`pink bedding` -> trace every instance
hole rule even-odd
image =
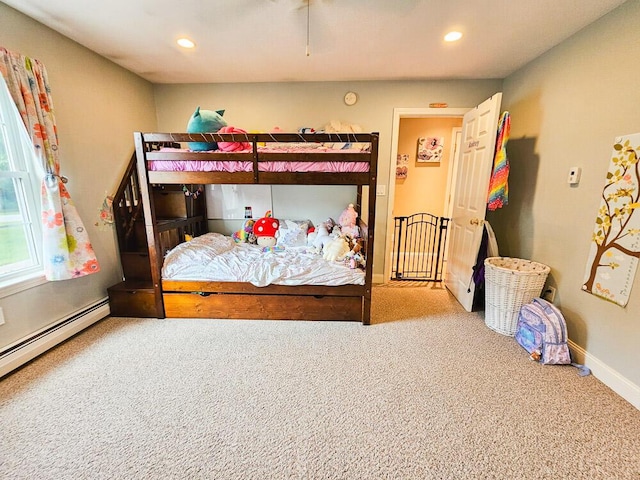
[[[191,160],[154,161],[150,160],[147,167],[151,171],[191,171],[214,172],[253,172],[253,161],[237,161],[233,160],[223,161],[203,160],[205,161]],[[349,172],[369,172],[369,162],[351,162],[347,161],[333,162],[304,162],[260,161],[259,166],[259,171],[272,172],[328,172],[332,173]],[[364,151],[359,148],[339,149],[324,147],[318,147],[296,146],[296,144],[290,144],[285,147],[258,147],[258,153],[298,153],[302,152],[323,153],[346,153],[356,155]],[[160,152],[186,152],[187,150],[164,148]],[[253,150],[233,151],[233,153],[251,153]],[[196,155],[200,152],[191,152]]]

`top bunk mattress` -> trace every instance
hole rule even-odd
[[[269,155],[287,154],[316,154],[327,155],[328,162],[317,160],[318,156],[314,155],[314,161],[281,160],[262,160],[258,162],[258,171],[265,172],[293,172],[364,173],[369,172],[370,166],[369,162],[357,159],[364,153],[368,153],[367,149],[359,144],[345,144],[341,145],[307,144],[277,144],[258,147],[258,155],[265,154],[264,158],[269,158]],[[212,152],[225,156],[218,151],[194,151],[183,149],[165,147],[157,151],[166,158],[176,153],[176,159],[148,160],[147,165],[149,171],[188,172],[253,172],[254,165],[252,160],[210,160],[206,159]],[[237,154],[243,154],[251,159],[252,149],[235,150],[230,156],[237,158]],[[331,154],[340,156],[340,161],[331,161]],[[197,159],[198,155],[203,155],[203,160]],[[148,154],[152,159],[155,154]],[[353,154],[353,161],[348,160]],[[190,159],[182,159],[188,155]]]

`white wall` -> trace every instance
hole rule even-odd
[[[640,90],[637,85],[640,74],[640,39],[640,2],[631,0],[506,79],[504,84],[503,106],[512,113],[512,130],[507,149],[511,164],[509,207],[488,216],[496,231],[502,254],[532,259],[551,266],[551,282],[557,285],[556,303],[566,316],[571,340],[586,351],[594,364],[604,364],[613,378],[619,375],[633,384],[628,387],[639,396],[640,374],[640,272],[636,275],[628,305],[623,308],[581,291],[591,238],[615,136],[640,132]],[[571,187],[565,182],[571,166],[582,167],[582,177],[578,187]]]
[[[8,49],[42,61],[48,70],[59,136],[61,172],[70,179],[67,187],[88,231],[102,271],[83,278],[49,283],[0,299],[6,322],[0,326],[0,349],[106,297],[106,288],[119,281],[121,274],[113,227],[97,226],[99,210],[106,195],[115,191],[133,151],[133,130],[154,130],[156,123],[153,90],[151,84],[37,22],[0,3],[0,45]]]

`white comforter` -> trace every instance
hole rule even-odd
[[[209,233],[177,246],[166,254],[162,273],[163,279],[249,282],[256,286],[265,286],[270,284],[287,285],[325,285],[332,286],[352,284],[364,285],[364,272],[357,269],[350,269],[341,262],[328,262],[319,255],[308,251],[307,247],[285,247],[285,251],[277,252],[271,251],[263,252],[261,247],[244,243],[237,243],[230,237],[215,233]]]

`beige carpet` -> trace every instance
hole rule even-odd
[[[374,288],[373,326],[355,323],[256,321],[107,319],[0,381],[0,479],[310,479],[640,479],[640,412],[591,376],[579,377],[575,368],[566,366],[542,366],[531,362],[514,340],[487,329],[480,313],[466,314],[443,288]]]

